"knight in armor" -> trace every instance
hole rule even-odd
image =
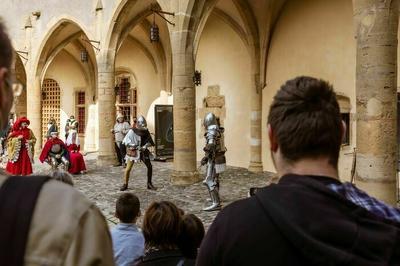
[[[220,127],[218,118],[212,113],[209,113],[205,116],[203,125],[204,125],[206,133],[204,134],[206,142],[204,149],[205,155],[201,161],[201,165],[207,165],[206,172],[206,176],[203,183],[207,188],[211,198],[211,204],[203,209],[205,211],[210,211],[219,210],[221,206],[219,194],[219,174],[225,171],[226,166],[226,162],[225,155],[226,149],[224,143],[223,132],[224,134],[224,128]]]
[[[75,118],[74,115],[71,115],[69,119],[67,119],[65,129],[65,140],[69,139],[68,138],[68,136],[71,131],[76,131],[77,133],[79,124],[78,122]]]
[[[32,131],[28,128],[30,121],[26,117],[22,117],[17,119],[12,128],[12,130],[8,137],[7,142],[7,146],[8,162],[6,168],[7,172],[13,175],[30,175],[32,172],[32,167],[34,151],[34,147],[36,142],[36,139]]]
[[[67,147],[62,140],[58,138],[58,132],[51,132],[51,138],[47,140],[46,144],[44,146],[39,159],[42,163],[47,162],[51,166],[52,170],[56,170],[61,164],[64,171],[68,171],[70,165],[69,158],[69,152]]]
[[[148,148],[155,145],[150,133],[147,127],[147,123],[144,117],[140,116],[137,120],[136,126],[130,129],[123,141],[123,143],[126,147],[126,154],[125,158],[127,166],[125,170],[124,177],[124,183],[120,189],[122,191],[127,190],[131,170],[135,162],[142,161],[146,165],[147,169],[147,188],[152,190],[156,190],[152,183],[152,166],[150,158],[152,155]]]

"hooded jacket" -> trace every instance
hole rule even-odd
[[[202,244],[198,258],[197,265],[343,265],[366,266],[400,265],[400,224],[378,216],[351,202],[341,195],[327,188],[329,184],[341,182],[327,177],[287,175],[282,177],[279,183],[271,185],[260,190],[251,198],[238,201],[229,205],[220,212],[211,226]]]

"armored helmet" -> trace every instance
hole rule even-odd
[[[209,126],[213,125],[217,125],[217,121],[216,116],[212,113],[208,113],[205,117],[203,122],[203,126],[207,129]]]
[[[143,116],[139,116],[137,120],[137,121],[136,125],[138,129],[147,129],[147,124],[146,120]]]

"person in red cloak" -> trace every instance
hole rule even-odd
[[[68,171],[72,174],[83,174],[86,172],[86,168],[83,156],[80,152],[80,145],[79,138],[76,131],[71,131],[66,141],[66,144],[68,148],[70,154],[70,158],[71,166]]]
[[[56,170],[60,164],[62,164],[65,171],[67,171],[68,170],[70,165],[68,148],[62,140],[58,138],[58,132],[52,132],[50,133],[51,137],[47,141],[43,149],[39,158],[39,159],[42,163],[46,162],[51,166],[53,170]]]
[[[7,143],[8,161],[6,168],[7,172],[13,175],[28,175],[32,174],[32,167],[34,151],[34,147],[36,142],[36,139],[32,131],[28,128],[30,121],[26,117],[22,117],[17,119],[13,126],[12,130],[8,137]]]

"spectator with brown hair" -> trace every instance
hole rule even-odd
[[[230,265],[326,265],[400,265],[400,211],[373,198],[349,183],[343,183],[339,180],[338,163],[341,142],[346,130],[332,86],[325,81],[309,77],[298,77],[286,82],[276,94],[269,112],[267,129],[271,156],[280,179],[278,184],[273,184],[257,191],[253,197],[232,203],[220,212],[211,225],[201,246],[197,262],[197,266]]]
[[[131,193],[125,193],[120,195],[116,203],[115,216],[119,219],[120,223],[114,227],[111,231],[113,242],[115,261],[117,266],[133,266],[143,254],[144,250],[144,238],[142,233],[136,225],[136,221],[140,215],[140,202],[137,196]]]
[[[198,249],[204,237],[205,233],[204,225],[200,219],[196,215],[192,214],[187,214],[183,216],[182,221],[181,231],[179,239],[179,246],[181,251],[186,258],[185,265],[194,265],[197,257]]]
[[[23,177],[19,176],[9,177],[0,171],[0,215],[1,219],[0,236],[0,264],[9,266],[36,265],[55,265],[74,266],[105,265],[110,266],[114,265],[111,239],[106,222],[99,209],[82,194],[69,185],[63,183],[44,176],[35,176]],[[13,101],[13,96],[10,73],[13,50],[9,39],[0,21],[0,129],[5,128]]]
[[[162,201],[160,202],[153,202],[148,208],[144,216],[143,225],[143,232],[145,240],[145,254],[138,265],[155,266],[161,265],[165,266],[172,265],[170,266],[184,265],[184,257],[178,246],[179,238],[181,230],[182,220],[181,211],[172,202],[166,201]]]

